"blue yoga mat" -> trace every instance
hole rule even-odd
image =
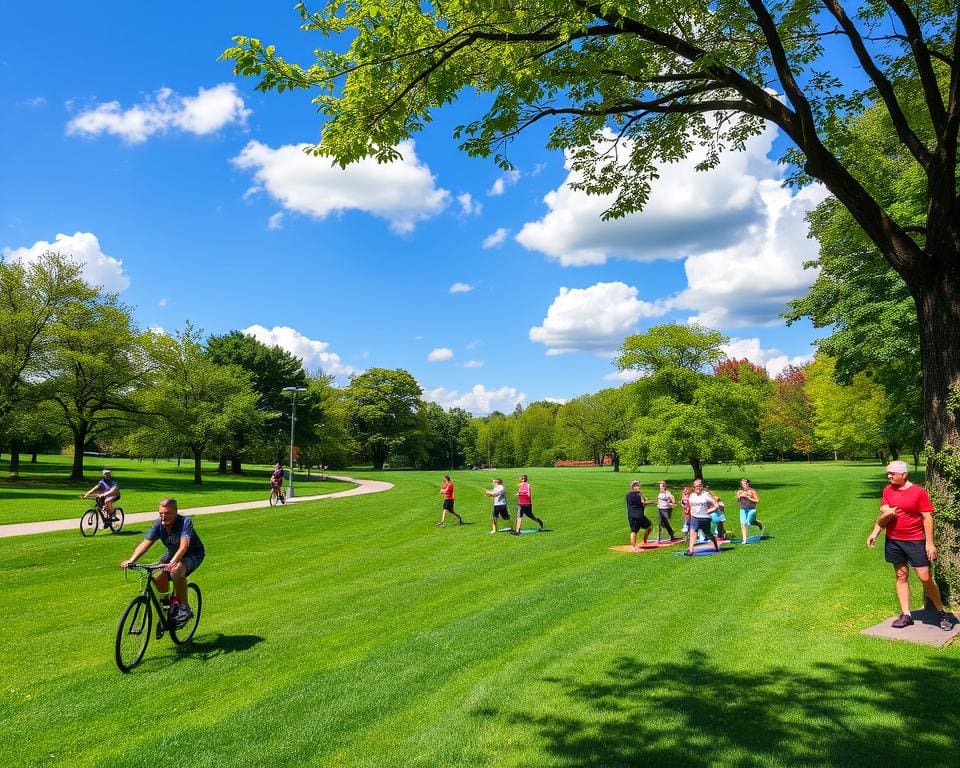
[[[694,549],[692,557],[710,556],[730,551],[732,551],[731,548],[725,548],[721,546],[719,551],[713,549],[712,545],[707,548],[701,549]],[[684,551],[675,553],[675,556],[684,557],[690,557],[685,550]]]

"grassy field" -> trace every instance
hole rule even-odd
[[[396,485],[386,493],[197,518],[197,527],[209,554],[196,576],[206,600],[194,645],[179,651],[166,639],[151,642],[144,663],[127,676],[113,666],[113,639],[120,612],[137,589],[116,567],[138,540],[135,536],[82,537],[72,532],[0,540],[3,683],[0,703],[0,766],[19,766],[524,766],[955,766],[960,704],[960,647],[937,649],[864,637],[859,630],[895,613],[891,570],[878,550],[864,547],[885,478],[877,465],[827,463],[748,467],[770,538],[711,557],[679,558],[679,547],[632,555],[609,551],[629,538],[622,501],[631,475],[591,469],[530,470],[536,510],[550,530],[528,536],[489,535],[489,472],[456,472],[457,507],[471,524],[438,529],[440,473],[369,473]],[[730,498],[738,470],[708,466],[708,481]],[[663,470],[649,467],[639,475],[648,493]],[[505,471],[509,499],[515,491],[517,471]],[[688,476],[683,467],[667,472],[675,485]]]
[[[22,460],[19,477],[15,480],[8,475],[8,461],[0,462],[0,524],[78,518],[92,503],[79,498],[99,480],[103,468],[110,468],[120,485],[122,506],[127,514],[157,510],[158,500],[166,496],[175,497],[183,510],[193,507],[266,499],[269,493],[269,475],[272,467],[246,465],[243,475],[218,475],[216,463],[205,462],[203,466],[203,486],[193,485],[193,461],[86,458],[85,466],[85,482],[69,481],[72,456],[41,456],[36,464]],[[299,473],[295,474],[295,487],[299,496],[336,492],[350,488],[350,484],[324,479],[314,470],[310,478]]]

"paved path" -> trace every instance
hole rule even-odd
[[[326,475],[332,479],[358,484],[356,488],[322,495],[300,496],[287,499],[287,504],[338,498],[349,496],[382,492],[393,488],[393,484],[384,481],[364,480],[343,476]],[[0,525],[0,538],[64,530],[79,529],[79,516],[72,519],[28,523]],[[267,500],[252,501],[179,510],[184,515],[202,515],[265,507],[270,506]],[[151,522],[156,519],[159,514],[155,511],[150,512],[127,514],[125,518],[125,525],[132,523]]]

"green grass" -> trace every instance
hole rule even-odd
[[[185,459],[179,463],[171,460],[99,459],[88,457],[85,462],[85,482],[69,481],[72,456],[40,456],[37,463],[22,460],[19,476],[15,479],[8,474],[9,461],[0,462],[0,524],[79,518],[84,511],[92,506],[91,500],[81,500],[80,496],[95,485],[103,468],[110,468],[121,486],[120,504],[127,514],[156,510],[160,499],[166,496],[176,498],[181,509],[263,499],[269,495],[269,476],[272,466],[245,465],[243,475],[218,475],[216,463],[205,462],[203,466],[203,485],[197,487],[193,482],[194,461]],[[351,484],[323,478],[314,470],[309,479],[302,473],[295,474],[296,495],[324,494],[349,489]]]
[[[531,537],[489,536],[488,472],[456,472],[457,508],[471,524],[437,529],[440,473],[369,473],[397,485],[391,492],[197,518],[209,556],[196,576],[206,599],[194,646],[179,651],[168,640],[152,641],[143,664],[127,676],[113,666],[113,638],[119,614],[136,589],[116,567],[136,543],[134,537],[82,537],[72,532],[0,540],[3,683],[0,697],[0,765],[7,766],[518,766],[953,766],[960,727],[960,647],[941,650],[861,636],[859,630],[895,613],[892,574],[880,551],[864,547],[884,480],[878,466],[827,463],[751,467],[746,471],[761,494],[760,512],[772,538],[713,558],[677,558],[678,547],[632,556],[608,550],[628,538],[622,499],[632,475],[590,469],[530,470],[536,511],[551,530]],[[712,489],[731,496],[738,470],[709,467]],[[647,467],[640,476],[648,493],[663,470]],[[687,471],[675,467],[668,475],[676,487]],[[510,497],[518,472],[504,471]]]

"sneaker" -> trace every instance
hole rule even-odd
[[[458,518],[458,523],[459,525],[463,525],[464,524],[464,520],[462,518]]]
[[[187,604],[180,604],[179,609],[174,618],[174,622],[177,629],[182,629],[194,615],[192,610]]]
[[[765,529],[763,525],[762,524],[758,524],[759,530],[759,536],[761,539],[764,535]]]
[[[937,613],[938,623],[941,630],[946,631],[951,631],[953,628],[953,623],[950,618],[945,611],[938,611]]]
[[[436,527],[445,527],[445,523],[443,522],[438,522],[437,524],[436,522]]]
[[[901,613],[899,617],[895,620],[893,622],[891,626],[894,628],[904,628],[914,624],[914,621],[909,613]]]

